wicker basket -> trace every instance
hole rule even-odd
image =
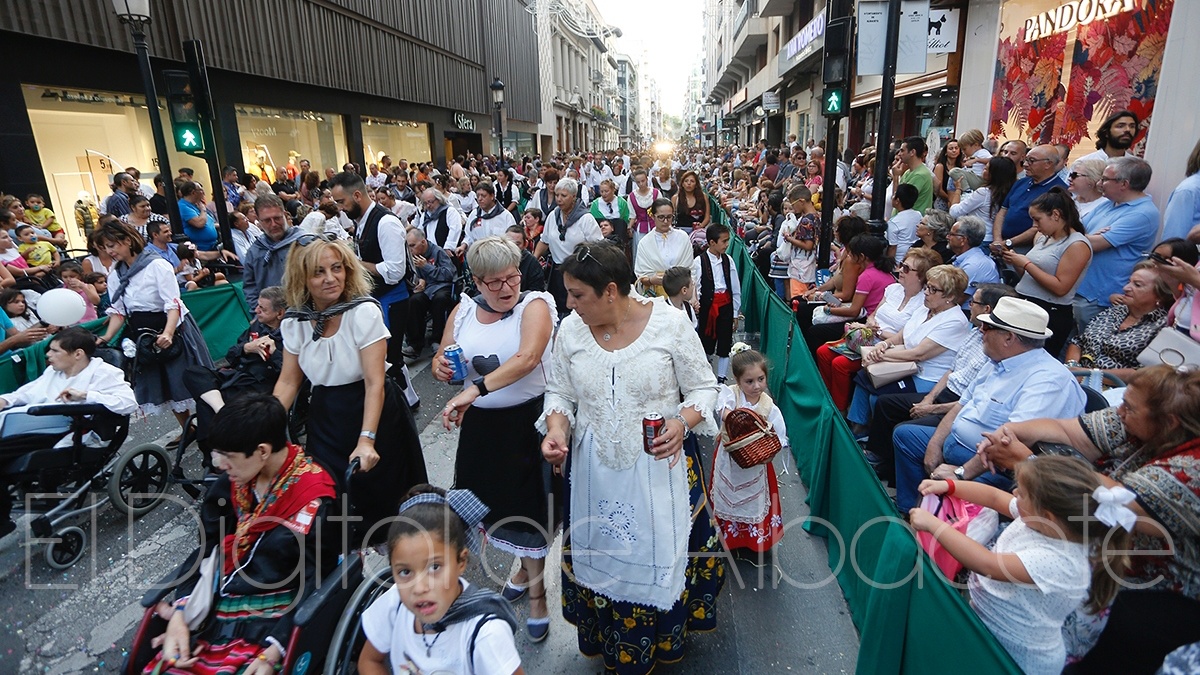
[[[723,448],[741,468],[746,469],[769,462],[783,447],[771,424],[758,413],[750,409],[739,408],[727,413],[721,435],[721,442]]]

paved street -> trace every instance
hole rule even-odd
[[[91,531],[90,551],[72,570],[56,573],[43,562],[44,545],[22,546],[14,534],[0,541],[0,604],[4,630],[0,632],[0,673],[116,673],[141,611],[139,589],[168,573],[196,544],[195,523],[184,507],[191,501],[176,487],[171,501],[131,524],[106,507],[84,529]],[[681,664],[655,672],[755,673],[774,672],[821,673],[853,672],[859,643],[838,585],[831,580],[812,589],[796,588],[785,580],[811,585],[829,577],[824,543],[794,526],[760,569],[751,561],[737,561],[729,570],[723,598],[718,604],[719,628],[715,633],[690,636],[686,658]],[[414,379],[423,400],[417,418],[431,479],[440,486],[451,484],[457,432],[445,432],[434,418],[452,389],[431,379],[425,360],[414,365]],[[581,657],[575,647],[574,629],[558,616],[558,574],[550,573],[549,601],[555,618],[548,640],[536,646],[517,636],[526,673],[599,673],[601,664]],[[497,589],[513,559],[491,548],[486,553],[489,569],[474,562],[468,574],[473,579]],[[806,513],[803,488],[794,471],[781,477],[780,491],[785,519],[798,519]],[[135,422],[129,442],[164,441],[177,429],[169,415]],[[557,570],[558,551],[551,554],[551,569]]]

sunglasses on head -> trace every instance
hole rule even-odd
[[[590,259],[595,262],[599,262],[590,252],[590,248],[582,243],[575,253],[576,261],[582,263],[587,260]]]
[[[297,238],[296,242],[299,246],[303,247],[307,246],[313,242],[319,240],[332,243],[337,241],[336,236],[330,233],[308,233]]]

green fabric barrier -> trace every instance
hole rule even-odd
[[[944,672],[966,663],[974,675],[1021,672],[956,589],[951,586],[923,552],[860,451],[859,446],[829,396],[789,306],[777,296],[755,267],[742,241],[735,236],[729,250],[739,271],[747,330],[761,332],[760,348],[772,366],[768,382],[788,427],[794,456],[807,492],[811,514],[803,529],[826,539],[830,566],[843,592],[861,638],[856,668],[859,673]]]
[[[249,326],[250,318],[242,292],[241,283],[216,286],[186,293],[182,297],[204,335],[206,343],[214,360],[219,360],[242,332]],[[25,383],[41,375],[47,366],[46,353],[50,338],[18,350],[0,359],[0,394],[13,391]],[[105,323],[105,319],[98,319],[81,326],[98,335],[102,333]]]

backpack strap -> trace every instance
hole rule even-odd
[[[475,643],[482,628],[488,621],[501,619],[500,616],[493,614],[485,614],[477,621],[473,630],[468,639],[466,652],[468,661],[467,665],[470,675],[474,675],[475,671],[474,660]]]

